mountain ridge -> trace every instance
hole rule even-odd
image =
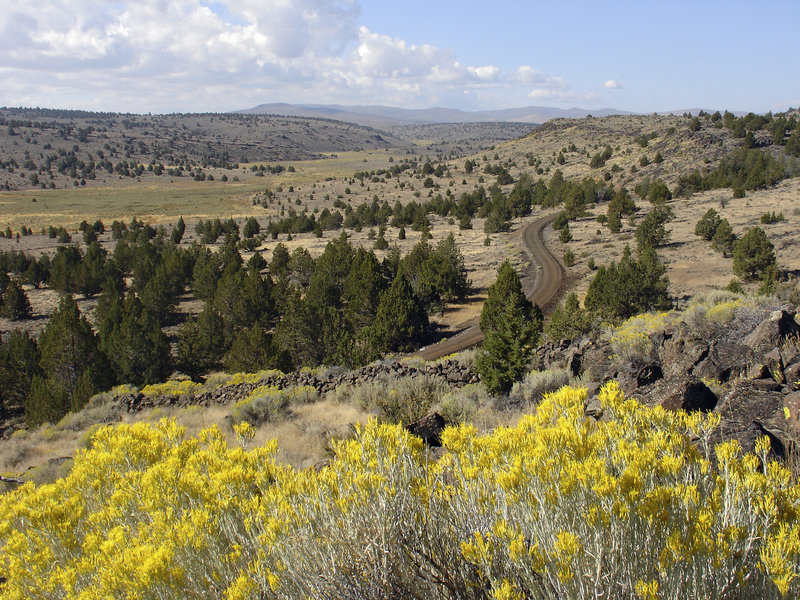
[[[605,108],[590,110],[577,107],[566,109],[542,106],[530,106],[491,110],[468,111],[443,107],[436,107],[421,109],[409,109],[379,105],[364,105],[265,103],[254,107],[235,111],[244,114],[270,114],[284,116],[312,116],[350,121],[361,124],[384,124],[388,123],[405,124],[462,123],[487,121],[492,122],[510,122],[541,123],[554,118],[574,118],[589,116],[604,116],[633,113],[612,108]]]

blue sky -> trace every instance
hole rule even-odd
[[[487,109],[529,105],[596,108],[606,107],[645,112],[701,107],[764,112],[800,105],[800,45],[795,38],[800,17],[800,2],[781,1],[763,5],[753,2],[635,2],[533,1],[466,2],[349,0],[83,0],[67,3],[60,0],[0,0],[0,104],[141,112],[227,111],[267,102],[381,104],[413,108],[443,106],[470,109]]]

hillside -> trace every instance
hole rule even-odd
[[[280,162],[321,158],[324,153],[395,148],[402,150],[411,149],[408,143],[389,134],[356,124],[317,118],[304,118],[268,115],[208,114],[141,115],[36,109],[2,108],[0,112],[0,187],[7,190],[16,190],[104,185],[119,177],[151,177],[153,172],[148,166],[160,164],[165,168],[178,167],[187,171],[197,167],[221,167],[229,169],[238,163]]]

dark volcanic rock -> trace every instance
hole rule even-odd
[[[686,378],[674,378],[665,382],[661,389],[661,406],[668,410],[683,410],[688,412],[699,411],[711,411],[716,407],[718,399],[712,390],[701,381],[693,377]]]
[[[406,429],[413,435],[420,437],[429,447],[441,447],[441,441],[440,436],[445,427],[445,420],[439,413],[431,413],[414,423],[406,426]]]
[[[766,320],[761,323],[749,334],[743,339],[743,344],[749,347],[756,353],[765,353],[780,345],[780,342],[788,336],[800,334],[800,327],[794,319],[794,315],[784,310],[774,311]]]

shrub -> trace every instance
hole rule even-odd
[[[575,257],[574,253],[571,249],[567,248],[563,255],[563,262],[565,266],[570,267],[575,264]]]
[[[774,210],[770,212],[762,215],[760,220],[762,224],[773,224],[779,222],[786,221],[785,217],[782,212],[776,214]]]
[[[613,600],[662,597],[675,598],[786,598],[800,595],[798,490],[786,468],[768,459],[768,438],[757,439],[756,454],[744,454],[736,441],[712,446],[719,420],[718,414],[671,412],[624,398],[613,381],[598,393],[605,418],[598,422],[584,415],[585,390],[565,388],[544,398],[535,415],[523,417],[517,425],[480,436],[472,425],[446,429],[441,437],[448,452],[441,461],[431,461],[421,442],[398,426],[373,423],[357,428],[355,439],[334,443],[334,459],[321,470],[296,471],[275,462],[276,443],[250,449],[229,446],[219,428],[208,429],[191,439],[172,421],[101,428],[63,481],[37,487],[29,483],[0,498],[0,560],[4,566],[4,596],[31,599],[72,596],[169,598],[214,596],[230,598],[522,598],[583,598],[589,593]]]
[[[757,279],[772,265],[777,264],[773,245],[760,227],[752,227],[733,245],[733,270],[736,275],[747,280]]]
[[[697,223],[695,229],[695,234],[704,239],[710,241],[712,240],[721,221],[721,218],[715,209],[710,208]]]
[[[528,373],[523,380],[514,384],[511,391],[510,396],[521,398],[527,405],[538,404],[547,393],[553,392],[569,384],[571,376],[571,372],[567,369],[550,369],[541,371],[535,370]]]
[[[290,395],[274,386],[265,385],[254,389],[246,398],[236,403],[231,410],[231,419],[234,424],[246,422],[256,427],[276,419],[290,403]]]

